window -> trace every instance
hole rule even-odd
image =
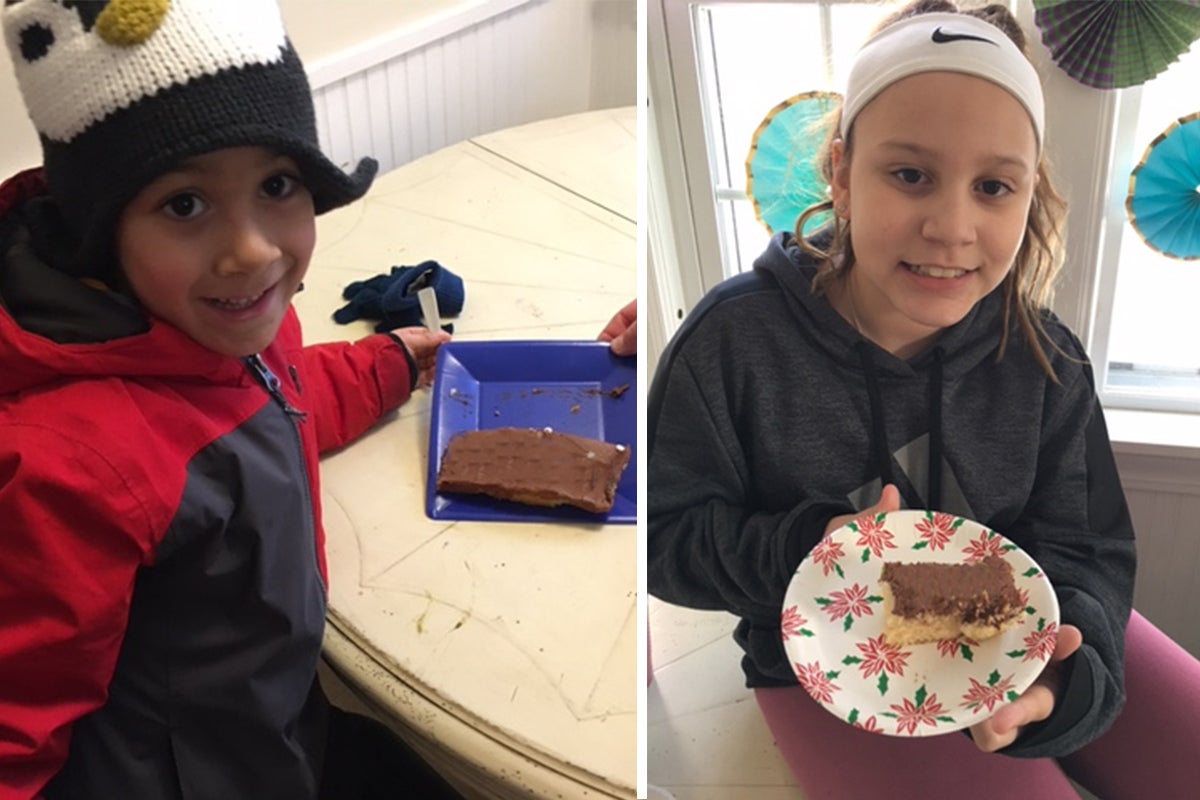
[[[1200,47],[1194,47],[1167,70],[1139,88],[1126,90],[1118,113],[1116,142],[1112,152],[1110,208],[1115,210],[1101,254],[1101,290],[1097,306],[1097,335],[1093,337],[1092,353],[1106,406],[1200,411],[1200,337],[1196,333],[1197,300],[1200,296],[1200,260],[1183,260],[1166,256],[1148,245],[1129,220],[1125,207],[1130,175],[1152,142],[1176,120],[1196,111],[1195,86],[1200,74]],[[1200,186],[1192,202],[1200,211]]]
[[[686,205],[687,214],[670,214],[682,270],[685,298],[674,300],[672,322],[721,279],[750,268],[770,236],[745,195],[745,161],[755,129],[776,104],[803,91],[840,89],[853,54],[882,17],[901,4],[834,0],[747,1],[743,0],[650,0],[649,58],[651,114],[662,124],[650,154],[661,159],[664,180],[651,182],[649,204]],[[1194,333],[1195,299],[1200,297],[1200,261],[1174,260],[1147,246],[1125,216],[1125,201],[1130,173],[1151,141],[1176,119],[1194,111],[1194,86],[1200,78],[1200,46],[1145,86],[1117,91],[1095,90],[1077,83],[1056,67],[1039,43],[1030,0],[1012,0],[1009,5],[1027,30],[1034,59],[1045,81],[1048,125],[1057,184],[1073,205],[1067,228],[1068,254],[1055,308],[1086,343],[1094,363],[1101,395],[1107,406],[1200,412],[1200,337]]]
[[[754,132],[771,109],[788,98],[805,91],[836,91],[844,82],[851,58],[883,13],[879,5],[848,2],[746,3],[699,2],[691,7],[703,97],[702,108],[705,129],[709,132],[714,194],[720,232],[725,277],[751,268],[754,259],[763,251],[771,234],[758,219],[746,193],[746,161]]]

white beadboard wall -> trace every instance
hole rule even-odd
[[[366,155],[376,158],[382,173],[443,147],[483,133],[565,114],[633,104],[636,98],[636,0],[477,0],[460,4],[462,8],[309,67],[321,146],[333,161],[347,168]]]
[[[1182,646],[1200,659],[1200,622],[1197,615],[1200,608],[1200,510],[1200,453],[1181,447],[1177,455],[1145,452],[1144,446],[1114,443],[1117,463],[1137,536],[1139,564],[1134,600],[1135,607]]]

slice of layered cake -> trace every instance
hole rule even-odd
[[[992,555],[972,564],[914,563],[887,562],[883,565],[881,579],[885,616],[884,638],[890,645],[905,645],[955,638],[961,635],[979,641],[994,637],[1018,622],[1023,609],[1010,564],[999,556]]]
[[[437,491],[444,493],[480,494],[536,506],[570,505],[595,513],[606,513],[612,510],[619,480],[630,459],[630,451],[627,447],[589,438],[543,430],[512,428],[466,431],[451,440],[443,456],[437,479]]]

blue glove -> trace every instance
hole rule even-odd
[[[333,313],[333,319],[341,325],[361,318],[379,320],[374,330],[381,332],[403,327],[416,326],[422,324],[422,315],[417,294],[420,289],[430,286],[434,288],[440,314],[444,316],[456,316],[461,312],[465,297],[462,279],[435,261],[429,260],[415,266],[394,266],[389,273],[378,275],[364,281],[351,282],[343,291],[343,298],[350,302]],[[453,332],[453,325],[443,325],[444,330]]]

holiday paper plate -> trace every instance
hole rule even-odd
[[[1026,690],[1040,674],[1053,651],[1059,627],[1059,605],[1049,581],[1034,560],[1010,540],[976,522],[941,512],[906,510],[862,518],[829,534],[798,567],[786,592],[782,615],[783,644],[799,682],[824,708],[850,724],[876,733],[907,737],[936,735],[959,730],[984,720]],[[1011,563],[1016,586],[1026,606],[1018,624],[983,643],[966,638],[894,647],[883,640],[883,601],[879,579],[884,561],[951,563],[974,563],[994,553]]]

